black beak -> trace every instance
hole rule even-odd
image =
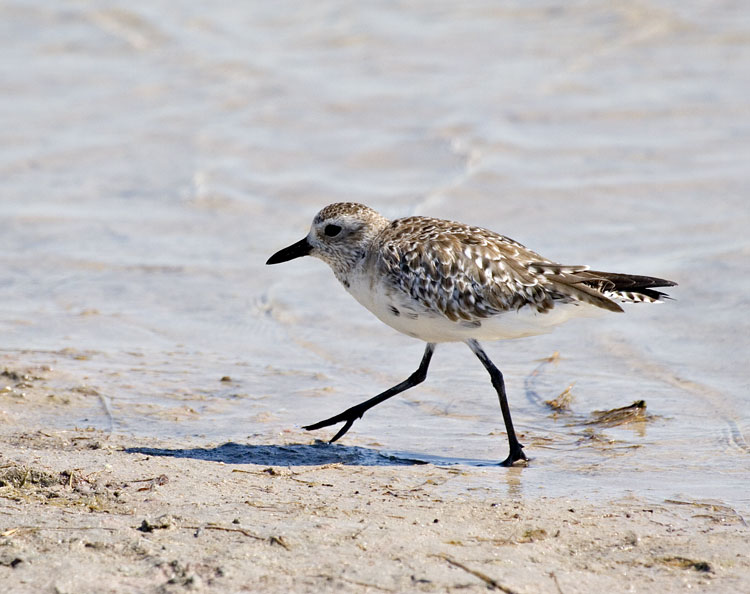
[[[266,265],[276,264],[286,262],[296,258],[308,255],[312,251],[312,246],[308,243],[307,238],[303,238],[303,239],[277,252],[267,260]]]

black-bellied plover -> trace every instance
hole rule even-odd
[[[482,228],[440,219],[418,216],[389,220],[367,206],[354,203],[336,203],[323,208],[314,218],[310,232],[305,238],[271,256],[265,264],[276,264],[309,254],[326,262],[349,293],[383,322],[397,330],[427,343],[422,360],[417,370],[403,382],[337,415],[303,428],[313,430],[343,422],[343,426],[330,441],[335,442],[349,430],[354,422],[375,405],[424,381],[436,343],[464,341],[487,369],[498,395],[509,442],[510,454],[501,464],[506,466],[527,459],[513,427],[502,374],[485,353],[478,341],[518,338],[544,333],[568,319],[603,310],[623,312],[618,302],[659,302],[666,295],[655,288],[676,285],[671,281],[652,277],[593,271],[586,266],[561,265],[543,257],[511,239]]]

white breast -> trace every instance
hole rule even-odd
[[[407,295],[382,282],[373,282],[370,276],[360,274],[349,277],[347,290],[358,302],[369,310],[380,320],[401,333],[429,342],[454,342],[465,341],[472,338],[478,340],[502,340],[532,336],[549,332],[556,326],[574,317],[593,317],[605,312],[603,309],[584,303],[558,303],[552,310],[541,314],[533,308],[527,307],[502,313],[493,317],[468,321],[453,321],[436,311],[428,309]]]

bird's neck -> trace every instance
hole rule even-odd
[[[354,278],[360,276],[366,257],[367,251],[364,246],[362,249],[358,249],[347,255],[346,259],[338,261],[331,267],[337,280],[349,291]]]

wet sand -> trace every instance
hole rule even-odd
[[[750,409],[747,359],[750,309],[748,174],[750,127],[750,14],[741,3],[689,3],[667,0],[627,3],[367,3],[326,0],[292,9],[280,3],[134,2],[116,8],[108,0],[74,3],[11,0],[2,7],[5,58],[0,97],[0,304],[0,590],[13,592],[306,591],[452,591],[498,589],[522,592],[749,591],[747,544]],[[416,214],[462,220],[498,231],[557,261],[676,280],[673,302],[564,326],[550,335],[484,345],[505,376],[516,428],[532,459],[528,468],[501,469],[489,465],[507,454],[501,414],[485,371],[464,345],[440,345],[426,383],[367,413],[335,448],[316,443],[334,432],[303,433],[298,427],[330,416],[408,377],[425,347],[387,328],[351,299],[321,262],[297,261],[282,268],[263,266],[270,253],[302,237],[319,208],[338,199],[365,202],[391,218]],[[612,411],[643,401],[626,424]],[[539,366],[559,351],[559,363]]]
[[[41,413],[57,414],[81,408],[92,395],[79,390],[55,391],[56,370],[18,368],[4,371],[0,435],[0,581],[12,592],[171,592],[194,591],[237,592],[477,592],[488,591],[543,593],[658,591],[740,592],[750,584],[747,521],[735,510],[719,502],[671,499],[654,502],[636,496],[594,503],[585,497],[528,496],[514,490],[533,466],[508,469],[415,464],[361,448],[316,443],[304,432],[292,430],[258,443],[201,443],[194,440],[139,438],[88,428],[54,431],[35,421]],[[507,497],[482,486],[487,473],[508,486]]]

